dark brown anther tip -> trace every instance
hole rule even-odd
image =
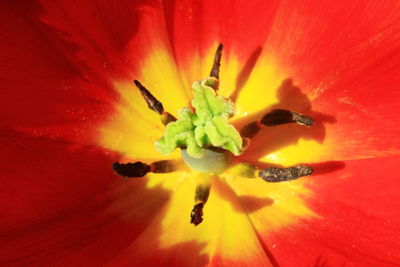
[[[214,62],[210,73],[210,77],[214,77],[218,79],[219,79],[220,64],[222,55],[223,45],[224,44],[220,43],[219,44],[215,53],[214,58]]]
[[[297,165],[299,166],[290,167],[286,168],[270,167],[266,169],[259,172],[259,177],[268,182],[280,182],[289,181],[297,179],[301,177],[310,175],[313,173],[313,169],[310,167],[302,165]]]
[[[267,126],[271,127],[276,126],[283,124],[295,122],[293,120],[293,115],[291,111],[280,109],[275,109],[264,115],[260,122],[264,125]]]
[[[134,82],[136,86],[140,88],[141,86],[142,88],[142,85],[139,81],[135,79]]]
[[[123,177],[141,177],[145,176],[148,172],[150,172],[151,168],[150,166],[142,162],[138,161],[139,162],[131,163],[123,163],[115,162],[112,167],[116,174],[117,174]]]
[[[217,53],[222,53],[223,48],[223,44],[221,43],[220,42],[217,48]]]
[[[196,226],[200,224],[203,220],[202,215],[203,217],[203,209],[204,205],[203,203],[200,203],[196,204],[191,212],[191,224],[195,224],[193,225]]]
[[[311,117],[298,113],[287,110],[280,109],[276,109],[264,115],[260,122],[264,125],[267,126],[271,127],[272,126],[276,126],[288,123],[296,123],[303,126],[310,127],[314,125],[314,121]]]
[[[150,109],[161,115],[163,114],[164,110],[162,103],[155,98],[151,93],[151,92],[144,87],[138,80],[133,80],[134,83],[140,91],[147,104]]]

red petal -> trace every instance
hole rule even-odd
[[[312,99],[312,109],[323,114],[332,116],[337,122],[324,121],[326,135],[324,139],[324,144],[335,156],[325,157],[325,160],[339,160],[386,156],[400,153],[400,128],[395,126],[400,123],[400,118],[395,113],[400,107],[400,92],[393,87],[400,82],[400,74],[398,66],[400,60],[398,49],[400,40],[397,35],[392,33],[400,31],[399,16],[396,7],[399,2],[391,1],[379,1],[359,2],[334,1],[329,6],[312,4],[312,9],[305,6],[300,9],[301,18],[296,22],[289,21],[281,28],[291,29],[292,35],[288,32],[284,36],[293,42],[278,42],[274,45],[280,50],[284,47],[291,46],[290,54],[284,57],[285,64],[290,64],[293,76],[298,85],[305,90]],[[323,123],[324,118],[316,115],[316,119]],[[329,150],[324,152],[329,155]]]
[[[398,212],[400,208],[400,196],[398,192],[399,175],[397,169],[400,157],[347,161],[342,169],[333,167],[339,163],[321,164],[315,167],[316,175],[303,179],[316,194],[308,201],[310,207],[320,218],[304,219],[295,226],[272,233],[264,233],[264,241],[281,266],[303,266],[318,265],[341,266],[345,264],[352,264],[356,266],[394,266],[400,262],[400,233]],[[256,219],[255,223],[262,228],[262,222]]]
[[[260,54],[260,50],[264,43],[271,29],[279,4],[278,2],[267,2],[260,0],[254,1],[250,4],[246,2],[204,1],[164,1],[164,9],[166,20],[166,25],[173,49],[178,62],[184,64],[185,60],[192,59],[195,52],[203,56],[209,52],[210,46],[218,42],[222,42],[225,46],[225,51],[235,51],[242,60],[247,60],[251,54]]]
[[[130,180],[123,179],[112,172],[112,159],[100,150],[35,139],[21,138],[3,138],[1,140],[0,182],[2,190],[0,194],[0,207],[1,215],[0,229],[2,236],[0,243],[0,262],[8,266],[35,265],[41,266],[48,265],[99,266],[118,255],[146,229],[158,211],[168,199],[167,192],[159,187],[146,188],[146,179]]]
[[[26,132],[35,136],[48,136],[52,138],[71,140],[75,142],[92,143],[96,125],[103,121],[112,110],[111,102],[117,100],[111,78],[124,76],[129,65],[123,64],[122,51],[138,27],[137,7],[144,3],[138,1],[126,3],[109,1],[84,2],[76,3],[62,1],[58,3],[54,1],[41,4],[34,1],[25,1],[21,3],[8,1],[2,3],[0,10],[2,39],[0,43],[0,55],[2,59],[0,64],[1,98],[2,111],[0,120],[3,127]]]

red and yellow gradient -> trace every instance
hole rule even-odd
[[[336,1],[288,0],[266,1],[127,0],[67,1],[28,0],[24,1],[2,1],[0,5],[0,104],[0,232],[0,264],[8,266],[34,265],[39,266],[130,266],[134,265],[159,266],[343,266],[396,266],[400,262],[398,168],[400,149],[400,123],[398,113],[400,102],[399,46],[400,18],[398,1]],[[112,173],[111,164],[118,159],[152,161],[160,158],[152,144],[164,131],[155,114],[149,111],[130,81],[136,77],[157,96],[171,113],[189,103],[191,82],[207,76],[211,63],[211,55],[218,41],[225,45],[221,73],[221,93],[237,100],[238,113],[233,122],[237,127],[262,115],[268,109],[279,107],[302,112],[313,117],[318,123],[310,129],[289,125],[265,129],[257,135],[241,161],[281,164],[287,166],[299,163],[308,163],[316,170],[314,175],[290,183],[270,185],[256,179],[245,180],[226,174],[211,179],[213,187],[202,224],[195,228],[188,223],[196,177],[186,170],[168,175],[150,175],[148,179],[124,180]]]
[[[205,208],[205,221],[198,227],[194,228],[188,220],[193,205],[194,191],[199,179],[195,173],[188,171],[165,175],[155,174],[147,176],[149,188],[159,185],[173,193],[168,207],[158,220],[162,222],[163,230],[160,234],[160,245],[166,248],[187,241],[199,241],[206,244],[203,252],[209,255],[220,254],[225,258],[238,260],[259,254],[261,250],[252,225],[248,218],[249,214],[259,217],[267,213],[262,224],[256,226],[258,231],[278,231],[282,228],[295,224],[302,218],[319,217],[307,207],[306,199],[313,196],[312,192],[304,186],[302,180],[289,183],[268,184],[260,179],[246,179],[225,173],[214,179],[212,190],[211,196]],[[154,142],[163,134],[163,127],[158,116],[148,109],[140,94],[131,82],[120,83],[116,82],[115,86],[120,95],[120,99],[116,106],[116,112],[101,129],[101,145],[107,149],[117,150],[129,161],[137,160],[137,155],[149,161],[167,158],[155,152]],[[190,102],[190,98],[184,97],[190,94],[191,82],[178,79],[175,64],[164,48],[156,48],[142,64],[143,69],[137,78],[147,86],[162,102],[166,110],[176,115],[177,110]],[[276,63],[272,61],[271,56],[263,54],[255,66],[247,82],[237,95],[237,114],[232,120],[244,119],[249,115],[262,111],[278,102],[277,91],[286,76],[280,72]],[[260,160],[270,163],[285,164],[297,164],[311,160],[317,161],[324,146],[316,141],[311,140],[295,144],[285,151],[273,151]],[[220,94],[227,96],[232,95],[240,68],[243,64],[234,54],[224,55],[220,73]],[[204,63],[199,67],[200,59],[195,57],[184,71],[179,72],[182,77],[207,77],[212,63],[216,44],[209,49],[207,56],[201,59]],[[254,210],[250,212],[243,208],[240,199],[252,202]],[[167,230],[175,225],[179,225],[180,233]],[[300,158],[305,150],[312,150],[305,159]],[[221,239],[225,246],[217,247],[217,239]],[[179,157],[180,151],[176,151],[170,158]],[[245,241],[247,245],[244,249],[241,244]],[[246,161],[246,151],[242,158]]]

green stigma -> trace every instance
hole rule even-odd
[[[233,116],[235,112],[234,104],[228,99],[215,93],[218,86],[218,79],[211,77],[193,83],[194,97],[191,103],[196,112],[187,107],[181,108],[178,112],[178,119],[166,125],[164,136],[159,139],[155,144],[157,150],[164,155],[168,155],[173,152],[176,148],[186,148],[186,153],[193,158],[203,158],[205,154],[205,150],[209,148],[221,148],[231,152],[235,155],[240,155],[243,151],[243,143],[242,138],[238,131],[229,123],[229,118]]]

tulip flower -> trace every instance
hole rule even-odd
[[[1,32],[0,53],[1,121],[0,263],[5,266],[335,266],[396,266],[400,261],[400,204],[398,164],[400,157],[400,120],[397,112],[400,108],[399,71],[400,14],[398,1],[252,1],[247,3],[240,1],[44,1],[4,1],[0,4]],[[212,117],[197,120],[202,130],[195,130],[188,118],[200,118],[199,94],[220,104],[207,108],[224,110]],[[294,169],[304,165],[307,171],[289,178],[281,174]],[[183,130],[194,137],[185,143],[173,139]],[[215,52],[220,42],[225,46],[216,61]],[[133,163],[142,173],[131,174]],[[217,74],[212,65],[220,60]],[[290,123],[274,125],[281,119]],[[266,178],[272,172],[278,179]],[[225,129],[222,134],[212,129]]]

